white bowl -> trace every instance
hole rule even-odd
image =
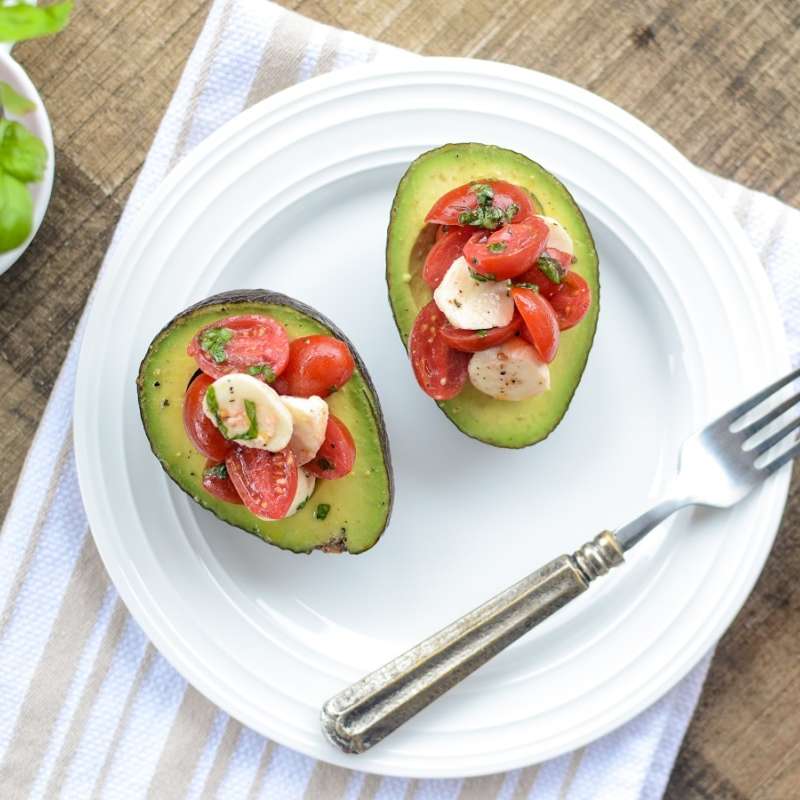
[[[39,182],[28,185],[33,201],[33,223],[30,235],[23,244],[13,250],[0,254],[0,276],[16,262],[28,247],[39,228],[44,217],[50,199],[54,176],[54,165],[55,157],[52,133],[48,116],[43,102],[36,88],[20,65],[14,60],[9,51],[4,48],[0,52],[0,80],[7,82],[19,93],[36,104],[36,108],[31,112],[22,116],[7,114],[8,118],[21,122],[33,133],[42,140],[47,150],[48,158],[43,179]]]

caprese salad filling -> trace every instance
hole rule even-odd
[[[468,381],[479,391],[499,400],[520,401],[550,389],[550,364],[557,356],[560,333],[580,323],[591,305],[591,291],[586,281],[571,268],[576,263],[573,241],[568,231],[557,219],[535,213],[530,197],[522,188],[503,181],[489,180],[460,186],[443,195],[429,211],[424,221],[437,225],[435,240],[425,258],[422,276],[433,291],[433,299],[419,312],[409,336],[409,352],[415,374],[422,389],[435,400],[448,400],[458,395]]]
[[[344,423],[331,413],[325,398],[343,386],[351,377],[356,366],[347,344],[331,336],[317,335],[301,337],[290,342],[285,328],[278,321],[263,315],[240,315],[222,319],[199,330],[188,345],[188,354],[196,360],[199,370],[187,386],[182,415],[186,432],[196,449],[207,458],[202,484],[206,492],[227,503],[244,504],[251,513],[270,522],[289,517],[308,502],[319,479],[331,480],[343,477],[352,471],[356,454],[355,441]],[[331,508],[321,503],[314,512],[316,517],[323,520]]]

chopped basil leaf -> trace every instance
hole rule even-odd
[[[225,463],[220,463],[204,470],[203,475],[206,478],[216,478],[224,480],[228,478],[228,471]]]
[[[493,253],[500,253],[504,252],[507,248],[507,244],[504,242],[494,242],[487,245],[488,250]]]
[[[505,210],[494,205],[494,192],[491,186],[487,184],[474,184],[471,188],[476,195],[478,204],[476,208],[463,211],[459,215],[458,220],[460,225],[468,225],[490,229],[495,229],[512,219],[519,211],[519,207],[512,202]]]
[[[488,206],[494,197],[494,192],[491,186],[487,184],[474,184],[471,188],[477,197],[479,206]]]
[[[233,331],[226,328],[211,328],[204,331],[200,338],[200,345],[201,349],[207,352],[214,362],[220,364],[225,362],[227,358],[224,347],[229,342],[233,336]]]
[[[495,275],[490,274],[483,274],[474,270],[470,269],[470,277],[474,280],[480,282],[496,281]]]
[[[317,458],[317,464],[322,471],[330,471],[334,469],[334,464],[324,457]]]
[[[539,288],[537,284],[524,282],[522,283],[513,284],[517,287],[524,288],[528,289],[537,293],[539,292]]]
[[[221,419],[219,413],[219,407],[214,386],[209,386],[205,395],[206,404],[214,417],[218,429],[224,438],[228,439],[231,438],[228,434],[227,428]]]
[[[258,363],[249,366],[247,369],[248,374],[256,377],[263,376],[265,382],[269,384],[273,383],[276,377],[273,368],[268,363]]]
[[[480,329],[475,331],[478,337],[483,338],[487,336],[490,330],[486,329]]]
[[[539,255],[536,265],[547,278],[554,283],[559,284],[561,283],[566,273],[566,271],[557,260],[546,254]]]
[[[310,495],[304,499],[297,507],[297,511],[301,510],[307,505],[309,498],[310,500]]]
[[[255,402],[251,400],[245,399],[244,402],[245,410],[250,424],[247,431],[235,437],[236,439],[243,440],[248,440],[255,439],[258,435],[258,428]]]
[[[324,520],[328,515],[331,509],[330,504],[325,503],[321,503],[317,505],[314,515],[316,519],[320,520]]]

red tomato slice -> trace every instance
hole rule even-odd
[[[467,379],[467,367],[469,360],[469,354],[452,349],[447,344],[441,334],[441,330],[448,321],[432,300],[421,310],[416,319],[409,338],[409,352],[415,375],[420,386],[429,396],[436,400],[448,400],[460,393]]]
[[[326,397],[344,385],[353,374],[355,367],[354,359],[347,345],[340,340],[330,336],[314,335],[296,339],[291,342],[288,366],[282,376],[277,390],[281,393],[301,397],[308,397],[315,395]]]
[[[522,221],[533,215],[533,209],[531,200],[528,194],[519,187],[504,181],[490,181],[476,181],[456,188],[448,192],[437,201],[425,217],[426,222],[444,225],[460,225],[459,217],[462,213],[475,210],[478,206],[478,198],[473,186],[489,184],[493,191],[492,205],[505,211],[513,202],[519,209],[512,219],[516,221]]]
[[[458,329],[447,323],[440,330],[440,334],[448,346],[456,350],[468,353],[475,353],[501,344],[513,337],[519,329],[522,323],[521,318],[517,313],[508,325],[500,327],[496,327],[480,331]]]
[[[548,363],[552,362],[558,350],[559,338],[559,325],[554,311],[549,302],[537,292],[527,288],[519,287],[513,287],[511,291],[515,304],[525,324],[524,338],[528,339],[543,362]]]
[[[202,480],[202,485],[207,492],[218,499],[227,502],[235,504],[242,504],[242,501],[236,489],[227,472],[227,468],[224,462],[209,459],[206,463]]]
[[[289,340],[283,325],[272,318],[260,315],[239,315],[220,320],[202,328],[191,341],[187,349],[188,354],[194,358],[202,371],[215,378],[234,372],[247,372],[250,367],[257,376],[266,379],[265,372],[273,378],[283,373],[289,358]]]
[[[447,271],[453,262],[462,255],[465,244],[474,233],[474,229],[469,227],[454,227],[436,242],[428,253],[423,268],[423,278],[432,289],[438,287]]]
[[[349,430],[343,422],[331,414],[328,419],[325,438],[323,443],[314,459],[304,467],[318,478],[333,479],[344,477],[352,471],[356,455],[355,443]]]
[[[267,450],[237,446],[233,449],[225,461],[229,476],[238,494],[249,511],[260,518],[275,520],[285,517],[291,506],[297,489],[298,471],[294,455],[289,447],[274,453]]]
[[[584,278],[575,272],[571,271],[566,274],[563,281],[547,298],[555,313],[561,330],[566,330],[574,326],[584,318],[591,304],[591,290]]]
[[[200,373],[191,382],[185,393],[183,408],[183,421],[186,434],[200,453],[210,459],[217,461],[223,461],[232,447],[232,443],[225,439],[213,423],[203,412],[202,402],[209,384],[213,383],[213,379],[204,373]]]
[[[542,252],[548,233],[547,224],[540,218],[534,217],[522,223],[505,225],[490,235],[482,232],[472,236],[464,247],[464,255],[471,269],[495,280],[504,280],[514,278],[529,269]]]

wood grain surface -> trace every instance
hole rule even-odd
[[[314,18],[426,54],[465,55],[520,64],[557,75],[608,98],[647,122],[699,165],[798,205],[800,194],[800,5],[794,0],[619,2],[615,0],[559,0],[547,4],[410,0],[289,0],[284,5]],[[52,119],[57,151],[57,178],[52,204],[39,235],[23,259],[0,279],[0,386],[0,447],[5,455],[0,470],[0,513],[5,513],[29,442],[51,390],[117,220],[208,8],[202,0],[145,1],[81,0],[69,30],[52,40],[22,44],[14,51],[42,92]],[[680,754],[666,797],[675,800],[701,798],[771,800],[800,797],[800,481],[796,476],[786,515],[775,547],[757,587],[718,648],[703,697]]]

